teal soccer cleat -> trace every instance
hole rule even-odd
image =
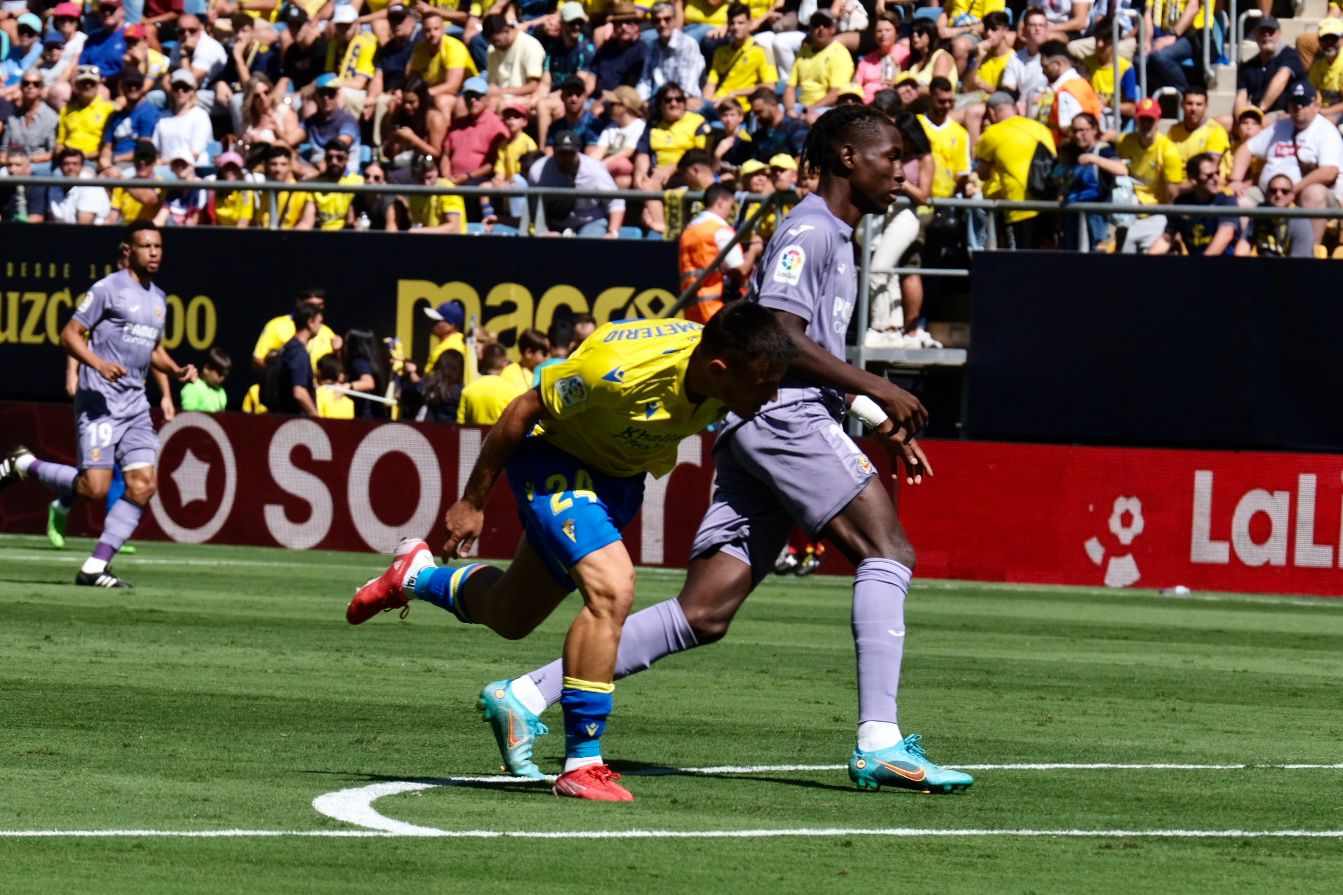
[[[499,680],[486,685],[479,698],[478,705],[483,714],[483,719],[491,725],[503,763],[503,770],[516,776],[534,779],[545,779],[545,775],[532,760],[535,737],[548,733],[548,728],[512,695],[509,681]]]
[[[949,793],[961,791],[972,785],[974,781],[970,775],[941,767],[927,759],[918,734],[912,734],[896,745],[882,750],[864,752],[856,749],[850,759],[848,767],[850,779],[861,789],[875,791],[884,784],[931,793]]]

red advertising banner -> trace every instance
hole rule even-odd
[[[901,488],[901,517],[919,553],[919,576],[1018,582],[1343,595],[1343,456],[1067,447],[975,442],[931,442],[926,446],[938,475],[921,488]],[[479,451],[483,431],[452,426],[322,421],[288,417],[182,414],[160,430],[159,493],[136,538],[347,550],[389,551],[403,534],[423,535],[437,548],[441,516],[459,493]],[[677,469],[663,480],[650,481],[642,514],[627,528],[626,539],[636,563],[684,566],[695,529],[709,499],[712,477],[710,436],[683,441]],[[73,457],[74,419],[61,405],[0,404],[0,427],[10,443],[25,443],[41,455],[68,461]],[[0,499],[0,531],[40,533],[49,496],[37,486],[9,488]],[[479,553],[492,558],[510,557],[521,532],[510,494],[502,483],[492,500]],[[101,527],[102,506],[77,505],[70,533],[94,533]],[[847,571],[847,564],[828,555],[823,571]]]

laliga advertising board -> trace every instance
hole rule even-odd
[[[1343,587],[1343,456],[1068,447],[980,442],[927,442],[938,475],[922,487],[899,491],[901,516],[919,553],[919,577],[1079,585],[1340,595]],[[442,515],[457,496],[479,452],[484,430],[457,427],[183,413],[161,430],[160,491],[136,538],[362,551],[390,550],[402,535],[424,536],[437,548]],[[672,475],[650,483],[643,510],[627,530],[627,542],[638,564],[683,567],[712,486],[711,436],[683,441]],[[74,425],[68,409],[57,405],[0,404],[0,426],[16,440],[59,458],[70,457]],[[482,557],[510,557],[520,532],[505,488],[497,488],[480,545]],[[36,489],[13,489],[0,507],[0,531],[39,533],[45,522],[45,496]],[[102,510],[80,503],[71,519],[71,534],[93,532]],[[850,569],[832,552],[821,572],[847,573]],[[884,457],[870,456],[884,470]]]

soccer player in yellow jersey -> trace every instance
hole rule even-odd
[[[424,540],[403,540],[388,571],[359,590],[347,611],[347,621],[358,625],[381,611],[405,607],[412,598],[434,603],[466,623],[484,624],[510,640],[528,635],[576,586],[585,601],[565,640],[562,704],[566,734],[566,768],[553,787],[556,795],[603,801],[633,800],[601,758],[600,739],[611,708],[616,657],[622,625],[633,601],[635,572],[619,533],[640,507],[646,475],[665,476],[676,464],[677,444],[732,411],[748,419],[775,395],[796,349],[773,313],[754,303],[741,302],[715,316],[706,326],[678,320],[616,322],[599,327],[570,358],[542,369],[540,385],[515,399],[489,433],[460,500],[446,513],[446,556],[467,554],[483,529],[485,506],[498,478],[506,472],[524,521],[525,534],[507,571],[480,563],[438,568]]]

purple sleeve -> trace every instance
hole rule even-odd
[[[72,317],[88,330],[92,330],[102,318],[107,300],[107,293],[101,282],[94,284],[77,307]]]
[[[762,274],[759,290],[759,301],[762,306],[791,313],[810,322],[823,301],[823,264],[828,255],[828,234],[817,228],[803,224],[774,235],[761,270]]]

